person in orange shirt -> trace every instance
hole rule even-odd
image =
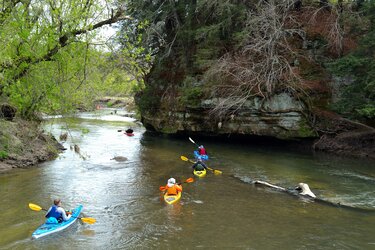
[[[182,186],[178,184],[176,184],[176,180],[174,178],[170,178],[169,180],[168,178],[167,185],[164,187],[167,189],[165,189],[168,195],[176,195],[179,193],[177,192],[182,192]]]

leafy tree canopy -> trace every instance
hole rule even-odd
[[[17,106],[20,114],[27,118],[32,118],[36,111],[65,112],[82,105],[86,102],[96,97],[93,90],[110,91],[114,83],[122,83],[131,82],[135,79],[121,71],[120,62],[94,46],[98,43],[96,31],[103,27],[129,18],[125,13],[124,8],[115,1],[109,0],[103,1],[81,0],[38,0],[4,0],[0,4],[0,98]]]

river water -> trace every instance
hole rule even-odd
[[[121,110],[114,115],[110,114],[110,110],[102,110],[95,113],[83,113],[79,117],[67,119],[49,119],[45,129],[52,132],[58,138],[61,132],[69,129],[68,141],[63,144],[68,149],[57,159],[29,169],[16,170],[0,176],[0,249],[190,249],[194,248],[211,249],[375,249],[375,163],[362,160],[345,159],[329,156],[294,152],[286,149],[236,143],[209,141],[194,137],[195,141],[205,145],[211,157],[209,167],[222,170],[222,176],[209,173],[205,177],[183,185],[184,192],[180,201],[173,205],[164,204],[159,188],[171,176],[182,182],[191,176],[191,164],[180,160],[181,154],[191,158],[195,146],[186,138],[173,138],[146,133],[142,126],[135,123],[133,119],[122,116]],[[28,209],[28,203],[34,203],[48,209],[55,197],[61,198],[66,209],[74,208],[78,204],[84,205],[83,216],[96,218],[96,223],[91,225],[78,222],[64,231],[35,240],[31,238],[32,232],[44,222],[44,212],[36,212]],[[334,203],[339,203],[346,206],[333,206],[263,186],[254,185],[253,180],[261,180],[287,188],[295,187],[298,182],[308,183],[312,191],[321,199]],[[129,137],[118,131],[133,127],[135,136]],[[111,160],[115,155],[129,158],[124,163]],[[80,155],[69,148],[75,144],[80,146]]]

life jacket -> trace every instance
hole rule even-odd
[[[206,168],[200,163],[199,163],[193,168],[197,171],[202,171]]]
[[[58,206],[54,205],[51,208],[51,209],[46,216],[47,218],[52,217],[56,218],[57,219],[61,218],[62,216],[62,214],[57,210]]]
[[[199,154],[202,155],[206,155],[206,150],[203,148],[199,148]]]
[[[179,191],[180,192],[182,191],[182,187],[178,185],[174,184],[176,185],[171,186],[173,187],[168,187],[167,185],[167,194],[170,195],[177,195]]]

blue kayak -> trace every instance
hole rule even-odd
[[[47,221],[39,227],[33,232],[32,237],[35,239],[60,231],[68,227],[74,223],[78,218],[79,214],[80,214],[83,207],[82,205],[78,205],[75,209],[72,210],[72,215],[70,219],[69,220],[58,223],[47,223]]]
[[[202,159],[202,160],[206,160],[207,161],[209,157],[207,156],[209,155],[200,155],[198,151],[194,151],[194,155],[196,159],[199,157],[203,158]]]

